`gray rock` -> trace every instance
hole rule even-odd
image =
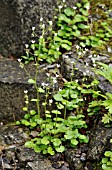
[[[52,166],[50,162],[47,160],[43,160],[45,161],[38,161],[28,162],[26,166],[27,167],[31,168],[31,170],[55,170]]]
[[[87,157],[88,160],[96,161],[100,161],[100,160],[103,155],[105,150],[108,149],[106,150],[111,150],[112,148],[112,144],[110,144],[110,140],[112,137],[112,128],[106,128],[101,126],[97,126],[97,128],[91,131],[90,136],[90,140],[88,148]]]
[[[3,168],[8,170],[9,169],[10,170],[14,168],[7,163],[3,163],[3,167],[2,165]]]
[[[4,168],[5,169],[18,169],[42,170],[54,170],[54,167],[53,169],[52,165],[49,160],[42,155],[37,153],[35,153],[33,149],[25,148],[24,145],[25,141],[29,139],[25,137],[24,134],[26,130],[21,128],[17,126],[7,125],[0,127],[0,155],[1,153],[0,162],[0,169]],[[7,138],[9,138],[9,139],[7,142]],[[28,134],[28,131],[27,132]]]
[[[84,162],[82,160],[81,162],[80,156],[81,158],[81,153],[79,158],[78,156],[77,158],[77,154],[79,150],[80,149],[69,149],[71,150],[67,150],[65,153],[66,159],[69,164],[70,168],[70,170],[82,170],[84,166]]]
[[[83,59],[78,57],[78,55],[73,51],[66,53],[66,55],[64,54],[62,55],[61,66],[61,71],[62,75],[65,79],[70,80],[72,76],[72,80],[77,80],[81,83],[85,75],[86,79],[87,77],[87,82],[90,82],[95,79],[99,80],[99,84],[98,85],[101,90],[105,93],[106,92],[112,92],[112,86],[109,82],[109,81],[99,75],[96,75],[94,71],[93,63],[96,62],[102,62],[107,64],[108,66],[111,62],[111,56],[107,55],[95,55],[95,57],[87,53],[83,58]],[[88,52],[91,53],[91,52],[92,51]]]
[[[0,126],[0,146],[4,146],[5,147],[6,145],[7,149],[13,149],[20,144],[22,144],[26,141],[24,140],[28,140],[29,139],[28,134],[28,129],[26,128],[23,129],[17,126],[5,125],[7,126],[2,125],[4,126]]]
[[[1,58],[0,63],[0,110],[0,121],[3,122],[12,122],[16,120],[20,120],[23,117],[24,113],[22,109],[25,105],[24,104],[24,90],[28,90],[29,100],[33,98],[36,98],[36,94],[34,86],[28,83],[29,76],[26,74],[23,68],[20,68],[18,61],[8,60],[4,58],[3,61]],[[47,69],[49,65],[46,67],[45,65],[41,65],[39,68],[39,73],[37,77],[37,83],[39,86],[42,82],[49,83],[49,87],[53,90],[55,91],[58,87],[58,83],[59,82],[55,83],[55,87],[51,86],[46,75],[46,73],[51,69]],[[30,65],[25,66],[28,72],[31,76],[33,79],[35,75],[35,67],[33,63],[29,64]],[[44,99],[44,95],[40,95],[40,107],[42,108],[41,104]],[[36,109],[36,108],[33,102],[31,103],[30,101],[29,108]],[[55,69],[53,68],[57,66],[55,65],[54,65],[52,69]],[[41,112],[42,114],[42,109]]]
[[[53,19],[53,15],[55,10],[57,6],[57,0],[31,0],[3,0],[5,1],[0,1],[0,54],[1,54],[7,57],[11,55],[15,56],[19,56],[23,54],[24,50],[25,47],[23,46],[27,43],[30,43],[31,37],[31,27],[36,27],[36,34],[39,36],[41,32],[39,26],[40,21],[40,17],[43,17],[44,23],[48,25],[48,21]],[[73,0],[68,0],[67,3],[67,5],[74,5],[75,1]]]

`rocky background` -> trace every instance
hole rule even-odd
[[[13,124],[15,120],[18,120],[23,117],[22,109],[24,105],[24,95],[23,91],[28,89],[30,97],[35,96],[35,92],[33,87],[27,83],[28,77],[21,67],[19,67],[19,63],[15,60],[11,58],[11,56],[18,57],[24,53],[24,45],[30,42],[31,27],[35,25],[38,35],[40,35],[39,24],[40,17],[43,17],[45,22],[52,19],[54,11],[56,7],[56,0],[12,0],[5,0],[0,2],[0,52],[4,57],[0,57],[0,168],[4,170],[53,170],[57,169],[64,170],[101,170],[101,159],[105,151],[105,150],[112,149],[112,145],[109,141],[112,137],[112,128],[106,128],[102,122],[100,117],[96,117],[92,122],[92,125],[89,132],[87,132],[90,138],[89,144],[82,144],[79,148],[75,149],[69,149],[63,155],[58,154],[52,157],[47,156],[43,156],[40,154],[34,153],[34,151],[30,149],[24,147],[24,143],[29,139],[29,132],[27,128],[21,127],[16,126]],[[78,59],[77,55],[73,51],[66,53],[67,58],[63,55],[60,63],[61,67],[59,71],[62,77],[69,81],[72,66],[71,61],[75,62],[78,69],[75,73],[75,78],[81,81],[84,72],[88,73],[88,78],[90,76],[93,80],[95,76],[92,70],[93,69],[92,65],[93,55],[90,59],[91,52],[86,54],[83,59]],[[110,51],[101,51],[98,56],[95,56],[95,60],[105,63],[112,66],[111,58],[112,52],[112,47],[110,46]],[[44,64],[40,67],[40,71],[38,79],[38,84],[47,79],[46,78],[46,72],[50,72],[52,75],[52,71],[57,65],[49,65]],[[99,88],[104,92],[112,92],[112,86],[106,80],[102,78],[97,77],[100,81]],[[31,63],[27,67],[28,71],[34,76],[35,70]],[[66,1],[70,5],[72,5],[77,1],[71,0]],[[101,16],[96,14],[92,17],[97,20]],[[34,130],[31,135],[33,137],[37,134]],[[111,19],[112,15],[110,10],[109,16]],[[90,64],[85,68],[85,63]],[[60,86],[60,84],[56,84],[56,88]],[[10,60],[6,58],[10,57]]]
[[[45,24],[49,23],[47,22],[53,19],[55,10],[57,7],[57,0],[10,0],[2,0],[4,1],[0,1],[0,54],[1,54],[6,57],[11,56],[11,55],[14,56],[18,57],[22,55],[23,55],[24,50],[25,46],[26,43],[30,43],[31,37],[31,29],[33,26],[36,27],[37,35],[41,34],[40,33],[39,22],[40,24],[40,18],[42,17]],[[67,3],[70,7],[71,5],[73,6],[77,0],[67,0]],[[58,15],[56,12],[55,15]]]

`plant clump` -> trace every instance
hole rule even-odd
[[[46,73],[49,83],[42,82],[40,86],[37,83],[37,77],[39,70],[39,65],[43,62],[53,63],[57,63],[57,67],[60,67],[59,62],[60,57],[64,52],[69,51],[75,46],[76,48],[76,53],[83,58],[82,54],[84,50],[87,51],[92,48],[104,45],[107,41],[108,43],[112,37],[112,32],[110,27],[107,22],[99,22],[99,26],[92,30],[91,24],[89,18],[91,9],[90,6],[90,2],[87,0],[82,0],[82,2],[77,2],[74,7],[69,7],[63,8],[59,15],[57,19],[57,29],[53,31],[53,25],[52,21],[49,21],[49,26],[48,30],[51,34],[47,38],[45,35],[46,31],[45,26],[42,22],[43,20],[41,17],[40,22],[40,26],[42,30],[42,34],[39,38],[37,43],[33,39],[30,46],[26,44],[26,55],[21,58],[25,60],[25,64],[19,59],[20,67],[22,67],[28,75],[29,77],[28,83],[33,85],[36,91],[36,98],[33,98],[29,101],[27,89],[24,96],[25,98],[25,107],[22,109],[25,113],[24,118],[21,120],[16,122],[18,125],[21,124],[26,126],[32,131],[36,132],[36,136],[31,138],[31,140],[26,142],[25,145],[26,147],[33,148],[35,152],[46,154],[54,155],[58,152],[62,153],[68,148],[75,148],[81,144],[79,143],[88,143],[89,139],[89,136],[86,131],[92,126],[88,123],[92,116],[93,117],[99,115],[105,125],[111,126],[112,122],[112,93],[108,93],[104,94],[98,89],[98,80],[94,79],[91,83],[84,83],[87,78],[87,74],[83,73],[83,77],[82,82],[73,79],[75,67],[74,64],[72,69],[71,80],[63,83],[62,89],[59,88],[57,92],[54,94],[56,84],[58,80],[56,79],[61,76],[56,72],[54,78],[48,73]],[[112,67],[102,63],[96,63],[99,65],[99,69],[95,69],[95,73],[104,77],[112,84]],[[31,61],[35,61],[33,62],[36,68],[35,78],[33,78],[30,76],[25,67],[25,65]],[[101,162],[103,163],[102,168],[103,168],[109,165],[110,167],[111,155],[111,151],[109,151],[104,154],[108,157]],[[40,102],[41,94],[44,95],[44,101],[41,103],[44,109],[44,116],[41,115]],[[36,110],[31,110],[29,107],[29,102],[32,102],[36,105]],[[32,29],[32,35],[35,36],[35,26]],[[51,106],[52,104],[54,108],[49,110],[47,106]],[[51,85],[53,88],[53,94],[50,89]],[[79,44],[75,44],[76,41]],[[96,64],[94,61],[94,65]]]

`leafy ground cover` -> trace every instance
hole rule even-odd
[[[95,3],[93,1],[83,0],[81,2],[76,3],[73,8],[69,7],[65,7],[65,0],[59,7],[61,11],[57,19],[57,23],[55,31],[53,29],[53,25],[52,21],[49,21],[49,27],[47,31],[50,32],[50,36],[46,38],[45,34],[46,30],[41,17],[40,22],[40,27],[42,31],[42,34],[36,43],[32,38],[30,46],[26,44],[26,55],[21,57],[22,59],[18,59],[20,65],[26,72],[28,74],[24,64],[23,64],[21,60],[24,59],[25,63],[26,64],[33,60],[36,70],[36,74],[34,80],[29,74],[29,78],[28,82],[34,86],[38,97],[29,101],[27,91],[25,91],[25,106],[22,110],[26,113],[23,119],[17,122],[17,124],[22,124],[26,126],[31,130],[35,130],[38,132],[38,136],[26,142],[25,146],[32,148],[37,152],[41,152],[44,154],[49,154],[53,155],[58,152],[63,152],[70,147],[74,148],[81,143],[86,143],[89,141],[89,137],[86,132],[86,129],[90,128],[91,126],[90,122],[94,117],[101,116],[102,121],[106,126],[111,126],[112,120],[112,94],[108,93],[104,94],[98,88],[98,81],[94,79],[91,83],[85,83],[86,75],[84,75],[84,79],[80,83],[76,80],[71,78],[74,74],[75,66],[74,66],[70,81],[63,84],[63,88],[61,89],[49,99],[49,97],[52,93],[49,87],[49,85],[44,82],[38,87],[36,78],[38,73],[38,67],[42,62],[55,63],[60,67],[59,62],[62,54],[75,48],[79,58],[83,58],[84,51],[92,50],[92,54],[97,54],[96,49],[100,49],[107,50],[110,55],[111,51],[111,47],[112,31],[110,23],[112,19],[109,16],[111,8],[111,2],[107,4],[99,4],[99,0],[95,5],[94,8],[90,7]],[[94,67],[95,73],[104,77],[112,84],[112,67],[108,65],[101,63],[94,63],[98,67]],[[107,159],[103,159],[102,162],[103,163],[102,168],[111,168],[111,151],[105,152],[105,156],[110,157],[109,163],[108,164]],[[45,96],[45,100],[42,104],[44,109],[44,117],[41,117],[40,102],[40,95],[42,92]],[[57,79],[60,75],[56,73],[55,78],[48,74],[46,75],[51,78],[49,84],[54,87],[57,82]],[[29,102],[33,102],[37,105],[37,110],[30,110],[29,106]],[[91,17],[98,6],[98,12],[102,11],[102,13],[97,16],[95,21],[94,17],[95,16]],[[47,110],[47,105],[54,105],[54,110]],[[32,31],[32,37],[35,37],[35,29],[33,26]],[[105,8],[107,8],[106,13]]]

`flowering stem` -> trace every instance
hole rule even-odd
[[[55,134],[57,121],[57,115],[56,113],[56,118],[54,130],[54,136]],[[58,112],[58,111],[57,110],[57,112]]]
[[[64,108],[64,121],[66,118],[66,105]]]
[[[36,101],[37,109],[39,117],[40,119],[40,108],[39,101],[40,97],[37,84],[37,80],[38,70],[38,62],[36,60],[36,67],[35,80],[35,85],[37,98],[37,103]]]

